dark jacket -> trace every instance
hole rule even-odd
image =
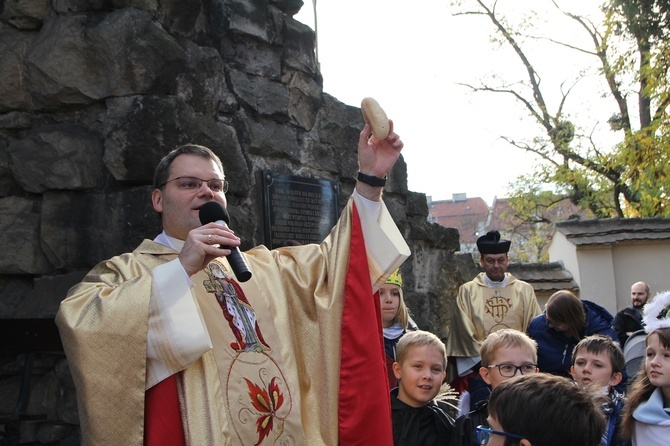
[[[642,329],[642,313],[631,307],[626,307],[618,312],[614,317],[613,328],[617,332],[622,349],[629,336],[627,333],[632,333],[641,329]]]
[[[475,406],[474,410],[457,418],[455,424],[450,440],[449,444],[453,446],[476,446],[478,445],[476,437],[476,427],[480,425],[489,426],[487,421],[488,413],[488,399],[477,402]]]
[[[391,403],[394,446],[450,446],[449,439],[453,430],[454,420],[448,413],[449,409],[446,403],[434,400],[424,406],[416,408],[408,405],[398,399],[398,387],[391,391]]]
[[[527,330],[527,334],[538,343],[538,367],[540,371],[562,376],[571,377],[569,371],[572,364],[572,357],[573,349],[580,340],[589,335],[598,334],[606,335],[618,342],[617,334],[612,328],[613,317],[606,309],[591,301],[581,300],[586,314],[585,327],[579,340],[575,339],[555,330],[547,325],[546,316],[544,312],[532,320]]]

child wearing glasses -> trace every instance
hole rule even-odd
[[[489,427],[477,426],[477,445],[501,446],[511,444],[523,446],[564,446],[568,445],[591,446],[598,446],[606,426],[605,417],[596,400],[588,390],[576,384],[569,378],[543,373],[519,376],[501,383],[491,394],[488,406],[489,414],[488,421]]]
[[[394,446],[447,446],[453,443],[445,442],[450,438],[454,420],[449,414],[451,408],[448,402],[436,400],[446,374],[446,350],[442,341],[430,332],[418,330],[404,335],[397,344],[396,353],[396,361],[393,365],[394,374],[399,381],[399,386],[391,391],[391,403]]]
[[[623,377],[622,373],[625,363],[623,352],[617,343],[608,336],[600,335],[591,335],[581,340],[575,347],[573,351],[571,373],[575,381],[581,386],[591,388],[596,394],[607,396],[601,407],[607,420],[606,430],[601,440],[600,446],[625,446],[630,444],[622,438],[619,424],[620,412],[624,404],[624,396],[613,387],[620,383]]]
[[[480,375],[485,382],[494,389],[501,383],[517,375],[533,374],[537,372],[537,344],[523,332],[512,329],[502,329],[488,335],[480,347],[480,353],[482,366],[479,371]],[[470,411],[465,410],[463,414],[457,418],[450,441],[451,445],[474,446],[478,445],[476,434],[476,427],[480,425],[487,426],[488,408],[488,398],[476,403],[475,407]]]
[[[646,356],[639,373],[637,373],[627,392],[627,399],[622,416],[622,433],[625,438],[632,439],[632,446],[655,446],[668,445],[670,437],[670,291],[666,291],[655,296],[653,300],[645,305],[643,320],[646,334]]]

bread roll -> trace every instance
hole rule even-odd
[[[361,109],[364,120],[370,125],[373,136],[378,139],[383,139],[387,137],[389,133],[389,121],[387,115],[376,100],[370,97],[365,97],[361,103]]]

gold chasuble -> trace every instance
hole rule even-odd
[[[513,328],[524,332],[533,318],[542,313],[531,285],[518,279],[506,272],[508,282],[505,288],[488,288],[483,279],[484,273],[480,273],[477,277],[459,288],[457,303],[458,309],[454,312],[452,317],[447,340],[447,355],[454,357],[478,357],[481,344],[489,333],[506,328]]]
[[[175,375],[185,437],[187,445],[337,445],[343,312],[353,226],[362,228],[371,284],[376,288],[409,256],[409,250],[383,204],[367,214],[360,209],[367,206],[355,192],[330,235],[320,244],[281,248],[270,251],[261,245],[242,254],[254,277],[243,284],[236,281],[225,256],[216,259],[189,280],[179,263],[177,250],[147,239],[134,251],[100,263],[80,283],[71,289],[56,318],[76,387],[83,445],[143,445],[145,390]],[[379,314],[361,315],[360,324],[380,324]],[[385,377],[380,335],[379,371]],[[351,223],[361,213],[360,224]],[[373,290],[363,290],[373,299]]]

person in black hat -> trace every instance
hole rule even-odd
[[[457,299],[458,309],[452,314],[447,341],[447,355],[453,358],[449,360],[448,378],[452,387],[461,392],[462,412],[466,413],[480,401],[486,399],[490,393],[490,389],[481,378],[478,373],[481,361],[479,354],[481,344],[489,333],[508,328],[519,330],[524,332],[534,317],[542,313],[531,285],[516,278],[507,272],[508,262],[508,252],[512,243],[508,240],[502,240],[499,232],[495,230],[487,232],[476,241],[480,255],[480,264],[483,270],[471,281],[460,286]]]

